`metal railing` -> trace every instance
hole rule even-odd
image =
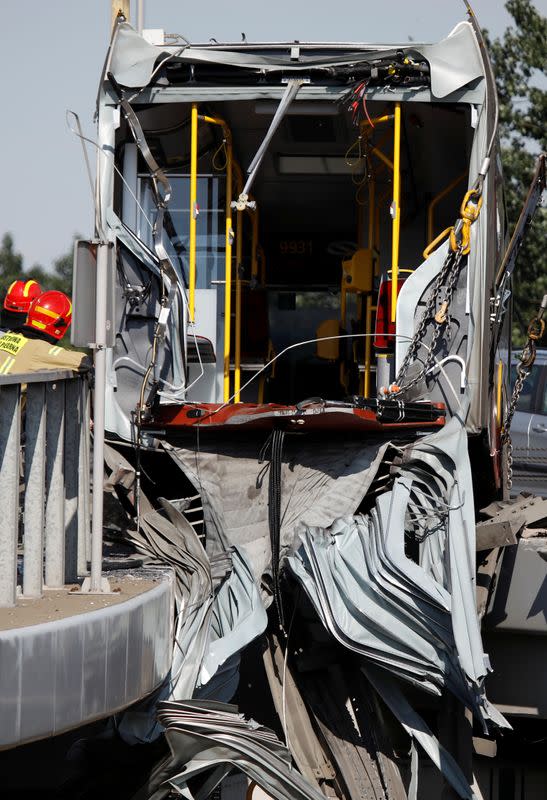
[[[90,518],[90,404],[89,381],[85,375],[75,377],[73,371],[45,371],[23,374],[0,376],[0,543],[0,607],[13,606],[21,592],[24,597],[41,597],[44,588],[60,588],[88,573],[88,563],[91,557]]]

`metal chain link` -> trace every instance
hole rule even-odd
[[[527,330],[528,338],[519,358],[520,362],[517,367],[517,377],[501,432],[501,445],[507,447],[507,481],[508,489],[512,488],[513,466],[513,448],[510,433],[510,429],[512,421],[524,383],[530,373],[536,357],[536,343],[543,335],[545,328],[544,314],[547,309],[547,295],[544,295],[536,316],[531,320]]]
[[[531,365],[535,357],[535,345],[534,348],[534,355],[529,369],[523,362],[522,357],[523,353],[521,356],[521,362],[517,368],[518,377],[515,383],[511,399],[501,433],[501,445],[506,447],[507,459],[507,486],[509,490],[512,488],[513,468],[513,447],[510,432],[511,423],[521,394],[524,383],[531,370]]]
[[[451,337],[451,318],[448,312],[460,274],[462,258],[470,252],[470,228],[478,217],[482,206],[483,175],[479,175],[475,184],[465,195],[460,208],[461,217],[424,251],[424,256],[445,234],[449,232],[449,251],[429,297],[426,306],[401,366],[394,384],[385,391],[386,396],[393,397],[408,391],[422,381],[434,363],[437,344],[442,331],[446,329],[448,341]],[[422,346],[427,329],[431,324],[435,324],[428,350],[420,372],[405,383],[405,376],[411,364],[417,360],[418,348]],[[444,297],[437,310],[437,303],[444,288]]]
[[[463,256],[461,248],[455,252],[450,250],[436,280],[421,318],[401,366],[395,382],[397,388],[389,396],[394,396],[408,391],[420,382],[433,364],[437,345],[441,333],[445,328],[450,334],[451,318],[448,312],[460,273],[460,268]],[[405,383],[404,379],[410,365],[416,360],[418,349],[422,346],[427,331],[431,323],[435,324],[422,368],[418,374]],[[444,288],[443,297],[441,302],[441,293]]]

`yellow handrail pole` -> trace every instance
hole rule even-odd
[[[370,127],[374,127],[378,124],[384,123],[389,121],[393,119],[393,114],[386,114],[371,119],[370,121],[367,119],[361,121],[360,125],[362,129]]]
[[[391,305],[391,321],[394,322],[396,317],[396,312],[398,288],[399,258],[400,228],[400,157],[401,135],[401,106],[399,102],[395,104],[394,127],[393,181],[392,228],[392,262],[391,266],[392,280]]]
[[[226,148],[226,216],[225,239],[225,275],[224,336],[223,390],[223,402],[228,402],[230,395],[230,363],[231,341],[231,299],[232,277],[232,244],[234,233],[232,226],[232,212],[231,208],[232,194],[233,155],[231,133],[225,121],[219,117],[214,117],[207,115],[199,115],[202,121],[222,127]]]
[[[231,212],[232,190],[232,151],[231,136],[227,135],[226,147],[227,153],[226,178],[226,223],[225,246],[225,305],[224,312],[225,316],[224,325],[224,402],[228,402],[230,395],[230,360],[231,338],[231,297],[232,275],[232,240],[233,234]]]
[[[243,222],[243,212],[237,209],[236,220],[236,298],[235,321],[235,341],[234,398],[235,403],[240,403],[241,371],[241,346],[242,304],[242,285],[241,280],[243,232],[242,228]],[[238,178],[237,183],[237,192],[239,197],[243,189],[243,183]]]
[[[197,210],[197,148],[198,126],[198,109],[196,104],[192,104],[191,115],[191,142],[190,165],[190,218],[189,241],[189,316],[190,322],[195,322],[195,297],[196,275],[196,232]]]
[[[467,177],[467,171],[465,171],[450,183],[433,198],[428,207],[427,234],[427,241],[428,243],[432,241],[434,233],[434,211],[439,202],[447,195],[462,181]]]
[[[502,397],[503,375],[503,362],[500,361],[498,364],[497,375],[497,382],[496,405],[496,421],[498,426],[501,426],[502,416]]]

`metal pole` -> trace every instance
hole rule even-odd
[[[89,588],[90,592],[102,592],[104,583],[102,577],[103,519],[104,436],[105,426],[106,349],[106,304],[109,243],[102,242],[98,245],[97,262],[96,287],[95,348],[95,366],[94,377],[95,381],[93,411],[93,464],[92,481],[93,485],[92,504],[92,521],[91,566]]]
[[[77,558],[78,552],[78,533],[80,512],[79,501],[79,452],[81,441],[80,432],[82,421],[80,397],[81,393],[80,388],[81,379],[76,378],[65,381],[65,440],[64,463],[65,491],[65,507],[64,511],[65,533],[65,583],[75,583],[78,576]]]
[[[78,552],[77,565],[78,575],[83,576],[88,574],[88,562],[91,558],[90,535],[90,515],[89,511],[90,499],[90,466],[89,462],[90,416],[89,388],[87,380],[83,379],[80,383],[79,417],[80,425],[80,437],[78,467]]]
[[[198,211],[197,202],[197,147],[198,125],[198,109],[196,104],[193,103],[191,113],[191,144],[190,167],[190,214],[189,237],[189,320],[192,324],[195,320],[195,296],[196,274],[196,223]]]
[[[242,260],[243,236],[243,212],[238,209],[236,215],[236,289],[235,326],[235,353],[234,360],[235,364],[234,375],[234,402],[240,403],[241,371],[241,345],[242,323]],[[236,172],[237,180],[237,186],[238,196],[242,189],[243,183],[241,170],[237,162],[233,161],[233,166]]]
[[[65,498],[64,475],[64,429],[65,407],[65,382],[62,380],[47,384],[46,393],[46,500],[45,517],[45,583],[48,588],[62,587],[65,583],[65,525],[64,506]]]
[[[28,597],[41,597],[43,588],[44,546],[45,495],[46,433],[46,416],[45,383],[34,383],[27,386],[26,411],[25,481],[24,516],[24,561],[23,594]]]
[[[144,0],[137,0],[137,18],[136,22],[137,26],[137,31],[141,36],[143,31],[144,25]]]
[[[396,312],[398,289],[399,263],[400,219],[400,159],[401,137],[401,104],[395,102],[394,135],[393,174],[393,190],[392,213],[393,224],[392,229],[392,253],[391,276],[392,285],[391,300],[391,321],[394,322],[396,318]]]
[[[111,29],[113,28],[116,22],[119,13],[123,14],[123,15],[128,22],[130,21],[130,0],[111,0]]]
[[[0,507],[2,511],[2,523],[0,527],[0,607],[14,606],[16,602],[17,578],[17,554],[19,511],[20,426],[20,383],[0,387],[0,465],[2,476],[0,483]]]
[[[228,402],[230,395],[230,371],[231,331],[231,295],[232,273],[232,241],[233,235],[231,213],[232,185],[232,147],[230,138],[227,142],[226,193],[226,222],[225,245],[225,303],[224,336],[224,389],[223,402]]]

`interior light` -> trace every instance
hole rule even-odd
[[[356,173],[363,173],[365,166],[365,160],[347,162],[345,156],[325,155],[283,155],[281,154],[277,156],[277,169],[280,174],[293,174],[312,175],[316,174],[325,175],[350,175]]]

